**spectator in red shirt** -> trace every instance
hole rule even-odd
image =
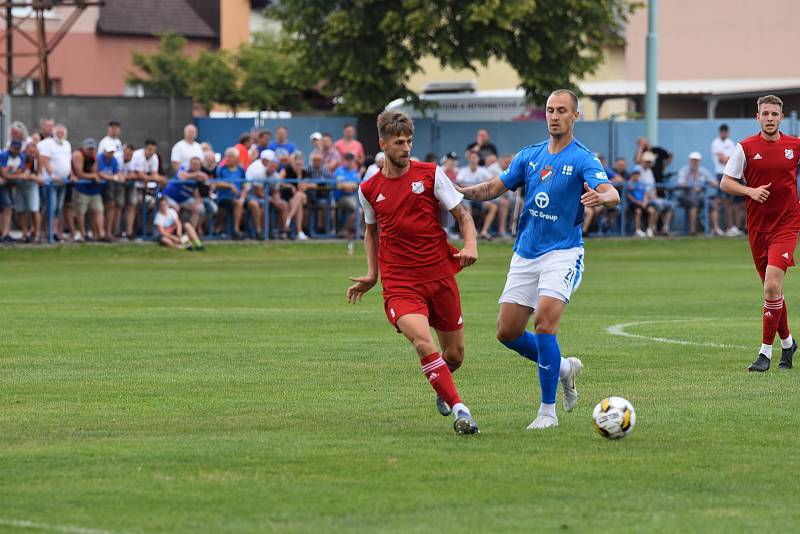
[[[334,147],[342,158],[348,153],[352,153],[359,165],[363,164],[365,155],[362,143],[355,139],[356,131],[354,125],[347,123],[343,129],[343,137],[334,143]]]
[[[239,154],[239,161],[241,166],[246,169],[252,161],[249,152],[252,145],[252,138],[250,132],[245,132],[240,135],[239,142],[235,146]]]

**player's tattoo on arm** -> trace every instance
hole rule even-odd
[[[499,178],[496,177],[491,180],[480,184],[462,189],[465,199],[472,200],[484,201],[496,198],[508,190]]]

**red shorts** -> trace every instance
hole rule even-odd
[[[393,285],[383,290],[385,312],[390,323],[397,328],[397,320],[404,315],[411,314],[419,314],[428,317],[430,325],[438,331],[447,332],[456,331],[463,328],[463,321],[461,309],[459,292],[455,277],[451,276],[443,279],[411,285]]]
[[[768,265],[777,267],[784,271],[795,265],[794,258],[794,253],[798,240],[798,229],[792,227],[769,233],[749,231],[749,242],[754,262],[757,270],[763,280]]]

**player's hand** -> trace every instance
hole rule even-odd
[[[477,244],[465,244],[462,250],[452,256],[459,260],[461,267],[467,267],[473,265],[477,261],[478,257]]]
[[[356,283],[347,289],[346,295],[348,300],[348,303],[353,304],[359,303],[363,295],[363,294],[370,290],[377,282],[377,278],[366,276],[361,277],[350,277],[350,280]]]
[[[753,200],[760,203],[764,203],[770,195],[770,191],[768,189],[771,185],[771,183],[767,184],[767,185],[755,188],[751,188],[747,195]]]
[[[458,192],[464,195],[465,189],[463,186],[456,184],[458,183],[453,182],[453,186],[456,190]]]
[[[588,183],[584,182],[584,188],[586,192],[582,195],[580,200],[582,204],[586,207],[592,207],[599,206],[602,202],[599,193],[590,187]]]

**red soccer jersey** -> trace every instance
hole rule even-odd
[[[410,161],[409,171],[396,178],[386,178],[381,171],[360,185],[359,195],[367,223],[377,223],[379,228],[379,242],[378,259],[380,275],[384,286],[414,284],[443,279],[460,271],[459,261],[452,256],[458,251],[449,244],[439,219],[440,202],[449,210],[454,208],[464,197],[455,190],[451,182],[435,164]]]
[[[760,187],[771,183],[769,197],[763,204],[746,197],[746,214],[748,230],[771,233],[779,229],[788,227],[800,229],[800,206],[797,193],[797,171],[800,154],[800,138],[782,134],[777,141],[767,141],[759,133],[743,140],[736,146],[725,168],[725,174],[737,179],[743,179],[748,187]]]

